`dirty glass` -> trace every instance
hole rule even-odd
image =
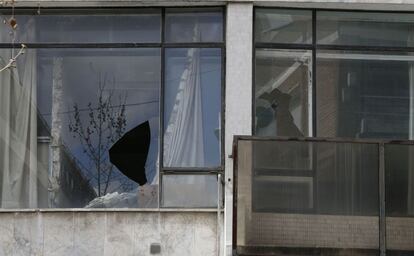
[[[312,135],[311,128],[312,121],[311,117],[312,81],[312,56],[311,51],[295,50],[284,50],[260,49],[256,50],[255,75],[255,134],[263,136],[285,136],[300,137]]]
[[[413,237],[407,234],[411,233],[413,229],[414,211],[414,145],[385,144],[385,192],[386,196],[385,200],[386,204],[386,234],[387,254],[392,255],[409,255],[414,253],[414,248]]]
[[[64,208],[147,207],[157,207],[158,167],[159,108],[160,82],[160,66],[161,58],[159,49],[30,49],[18,59],[17,68],[0,72],[2,84],[0,91],[1,102],[0,145],[1,184],[0,189],[2,208]],[[5,65],[12,50],[3,48],[1,58],[1,66]],[[148,125],[144,135],[140,134],[142,130],[136,128],[144,123]],[[134,175],[138,173],[145,173],[145,181]],[[130,150],[120,157],[120,149],[125,148]],[[148,157],[145,162],[140,160],[146,152]],[[120,145],[117,150],[112,150],[116,144]],[[132,169],[134,174],[128,173]]]
[[[317,11],[317,44],[345,45],[366,46],[408,47],[414,46],[414,14],[410,13],[387,13],[365,12],[333,12]]]
[[[218,186],[217,175],[204,175],[200,174],[192,175],[188,174],[184,175],[162,174],[162,207],[174,207],[197,208],[203,208],[207,207],[212,208],[218,206]]]
[[[376,52],[348,51],[317,51],[317,57],[316,106],[317,136],[324,137],[386,138],[395,139],[413,139],[414,116],[413,112],[414,100],[414,57],[409,54],[399,54]]]
[[[262,43],[301,44],[308,44],[312,43],[312,10],[274,9],[257,8],[255,14],[255,41]]]
[[[187,8],[183,9],[171,8],[166,9],[165,22],[165,38],[166,42],[175,43],[182,42],[180,43],[199,42],[223,42],[223,13],[221,9],[211,8]]]
[[[359,143],[259,140],[242,139],[237,142],[237,163],[235,184],[237,193],[236,213],[237,223],[237,252],[241,254],[257,255],[259,251],[261,255],[294,255],[318,255],[324,253],[351,255],[379,255],[379,190],[378,186],[379,158],[378,144]]]
[[[161,41],[161,12],[158,10],[145,10],[147,11],[125,12],[121,12],[117,14],[96,11],[92,14],[82,15],[79,12],[65,15],[60,14],[42,13],[39,15],[15,15],[17,26],[14,34],[4,33],[0,38],[0,43],[12,43],[14,37],[14,42],[23,43],[153,43]],[[10,20],[10,14],[4,11],[0,16],[2,20]],[[9,27],[5,25],[2,29],[6,29]]]
[[[167,48],[165,52],[165,86],[164,109],[164,157],[163,162],[165,167],[216,167],[221,165],[221,110],[221,50],[214,48],[210,49],[204,48]]]

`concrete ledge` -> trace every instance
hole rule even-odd
[[[6,213],[2,212],[0,220],[0,255],[70,256],[74,255],[107,256],[120,255],[124,256],[143,255],[150,255],[150,248],[152,244],[160,245],[161,253],[156,255],[181,256],[192,256],[196,255],[211,256],[217,256],[217,214],[205,212],[13,212]]]
[[[217,208],[49,208],[51,209],[46,208],[44,209],[0,209],[0,214],[5,213],[27,213],[60,212],[138,212],[136,213],[143,212],[154,212],[152,213],[161,212],[200,212],[200,213],[204,212],[209,213],[213,212],[217,213]],[[224,209],[219,210],[222,212]]]

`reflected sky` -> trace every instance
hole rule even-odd
[[[151,139],[150,150],[146,165],[148,182],[152,181],[156,174],[156,164],[158,155],[159,101],[160,79],[160,49],[107,49],[103,50],[81,49],[60,49],[58,50],[38,50],[38,107],[42,117],[51,128],[54,118],[60,118],[62,123],[61,133],[64,144],[68,147],[75,158],[79,161],[87,176],[97,171],[94,163],[84,151],[85,146],[80,143],[79,137],[69,130],[69,125],[75,116],[74,105],[78,107],[81,121],[86,128],[91,119],[90,116],[91,112],[88,108],[89,103],[96,116],[98,109],[98,101],[100,86],[104,85],[102,96],[106,98],[111,94],[111,104],[117,112],[120,106],[125,105],[125,132],[148,120],[151,128]],[[58,117],[52,116],[53,99],[57,94],[53,92],[53,84],[58,82],[59,78],[56,74],[56,59],[61,59],[61,66],[62,70],[61,79],[63,84],[61,104]],[[113,173],[109,191],[118,190],[122,183],[128,183],[128,179],[120,173]],[[124,190],[131,190],[137,185],[133,182],[127,186],[123,186]],[[92,136],[92,144],[97,145],[98,136]],[[113,142],[105,140],[104,144]],[[107,151],[104,158],[108,158]]]

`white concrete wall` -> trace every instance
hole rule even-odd
[[[217,214],[213,212],[132,212],[128,211],[122,212],[111,211],[109,212],[32,212],[0,213],[0,256],[54,256],[79,256],[83,255],[94,256],[143,256],[147,255],[190,256],[217,256],[216,242],[217,220]],[[161,254],[150,254],[150,243],[159,243],[161,247]]]
[[[226,40],[226,108],[225,115],[226,119],[225,128],[225,154],[226,158],[225,165],[225,218],[224,222],[225,228],[225,251],[226,255],[231,255],[232,233],[232,211],[233,189],[233,159],[227,157],[232,154],[232,144],[234,135],[250,135],[252,128],[252,48],[253,3],[232,3],[227,5]]]

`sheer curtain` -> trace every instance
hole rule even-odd
[[[29,51],[24,55],[20,56],[24,61],[20,62],[24,67],[17,66],[16,68],[9,68],[0,73],[0,156],[1,178],[1,208],[32,208],[37,206],[37,123],[36,100],[36,85],[34,65],[35,63],[34,52]],[[9,61],[6,56],[10,55],[10,50],[2,50],[1,65],[4,66]]]
[[[204,155],[203,129],[202,106],[201,72],[200,61],[200,49],[190,48],[187,53],[187,66],[181,76],[173,108],[164,133],[164,139],[163,146],[164,154],[163,165],[167,167],[203,167],[205,162]],[[193,37],[201,37],[196,25]],[[153,179],[152,184],[158,184],[159,177],[157,171],[157,175]],[[159,170],[159,158],[156,165],[156,169]]]
[[[37,207],[37,125],[36,82],[35,51],[28,50],[26,53],[20,56],[15,67],[7,69],[0,73],[0,192],[1,196],[0,205],[3,208],[32,208]],[[12,49],[4,49],[0,51],[0,66],[3,67],[8,63],[12,53]],[[24,36],[31,36],[33,26],[24,27],[28,34]],[[19,49],[15,49],[16,54]]]
[[[200,51],[194,48],[190,48],[187,54],[188,65],[181,76],[175,102],[164,136],[164,166],[173,167],[204,167],[204,150],[203,133],[202,102],[200,74]]]

